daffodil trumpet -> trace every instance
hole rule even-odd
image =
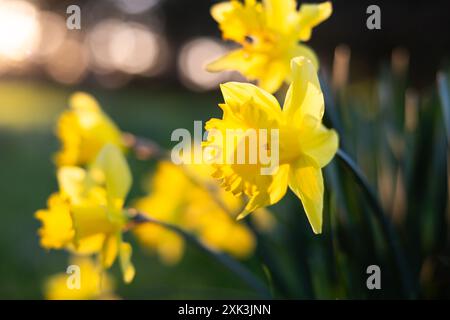
[[[252,84],[234,82],[226,83],[221,86],[224,102],[218,106],[223,110],[223,117],[219,119],[214,118],[209,120],[205,127],[208,132],[207,141],[203,144],[215,152],[214,157],[227,157],[229,146],[223,139],[217,137],[217,132],[224,132],[230,128],[240,129],[244,132],[249,129],[262,130],[278,129],[279,133],[279,146],[269,141],[264,146],[272,153],[278,153],[279,167],[270,175],[261,174],[262,163],[227,164],[225,160],[215,164],[216,170],[213,175],[225,189],[236,195],[245,195],[250,199],[239,217],[242,218],[258,209],[275,204],[286,194],[288,186],[302,202],[304,210],[314,233],[321,233],[324,189],[322,170],[333,158],[338,148],[338,135],[334,130],[326,128],[322,123],[325,108],[323,96],[315,67],[309,59],[303,57],[293,58],[291,65],[291,76],[293,81],[286,95],[283,108],[272,94]],[[248,137],[242,135],[242,141]]]

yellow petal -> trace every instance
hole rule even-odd
[[[103,112],[95,99],[91,96],[85,93],[76,93],[70,99],[70,103],[71,109],[63,113],[58,121],[57,134],[62,144],[61,150],[57,153],[55,158],[58,166],[67,165],[84,165],[93,161],[104,144],[112,143],[123,149],[124,145],[121,132],[109,117]]]
[[[80,111],[89,112],[99,112],[102,110],[101,109],[98,103],[95,98],[88,94],[83,92],[75,92],[69,99],[69,105],[70,105],[72,109]]]
[[[333,130],[328,129],[322,125],[316,129],[312,131],[307,131],[303,132],[302,136],[301,145],[302,153],[310,158],[317,168],[322,168],[326,166],[332,159],[336,153],[338,148],[339,141],[337,133]]]
[[[231,2],[222,2],[216,4],[212,6],[210,12],[212,17],[219,23],[223,22],[230,13],[232,12],[233,8],[233,3]]]
[[[111,295],[111,294],[114,289],[114,282],[110,275],[101,272],[102,271],[92,259],[87,257],[75,257],[70,259],[70,265],[74,265],[79,267],[80,276],[79,281],[80,288],[73,288],[67,285],[70,276],[66,273],[62,273],[51,276],[46,281],[44,288],[44,292],[46,299],[53,300],[85,300],[102,299]]]
[[[274,61],[267,67],[263,75],[259,79],[258,83],[260,87],[270,93],[276,92],[281,86],[289,73],[289,69],[287,64],[282,61]]]
[[[160,226],[154,224],[146,223],[147,224],[142,224],[132,230],[137,237],[142,246],[149,251],[156,251],[163,263],[167,265],[176,265],[181,259],[184,252],[184,239],[177,234]],[[152,210],[158,211],[159,218],[163,221],[174,223],[178,223],[180,219],[184,219],[187,215],[187,211],[186,209],[189,203],[182,204],[178,202],[176,204],[176,208],[172,209],[172,208],[160,215],[161,212],[153,206]],[[160,194],[149,196],[153,200],[151,205],[159,202],[163,206],[168,202],[172,194],[183,191],[178,189],[176,183],[170,183],[170,185],[175,192],[171,192],[171,194]],[[144,204],[141,200],[137,207],[140,209],[151,208]],[[206,197],[201,204],[208,208],[208,200]],[[196,219],[189,219],[189,222],[196,222]],[[185,189],[184,193],[190,193],[190,190]],[[183,211],[179,210],[180,206],[183,206]],[[187,223],[182,226],[188,228]]]
[[[263,0],[263,3],[266,14],[267,24],[269,28],[283,32],[286,31],[289,26],[288,20],[294,15],[296,14],[296,5],[297,5],[295,0]]]
[[[130,283],[133,279],[135,275],[135,269],[132,263],[131,262],[132,248],[130,244],[128,243],[122,242],[120,246],[120,263],[125,283]]]
[[[87,159],[91,159],[91,155],[81,150],[82,140],[82,136],[80,126],[76,114],[72,111],[66,111],[62,113],[57,122],[56,134],[61,143],[61,148],[54,156],[54,160],[57,166],[74,165],[81,164],[87,162]]]
[[[317,74],[317,72],[310,60],[302,57],[292,59],[291,66],[293,81],[288,91],[284,105],[283,111],[289,120],[300,128],[305,127],[314,128],[320,125],[324,112],[324,100]]]
[[[294,56],[297,57],[303,57],[310,60],[316,70],[320,69],[319,68],[319,61],[316,54],[315,53],[312,49],[305,45],[301,44],[297,44],[297,45],[294,52],[295,52]]]
[[[224,237],[223,242],[218,246],[224,248],[226,252],[238,258],[242,259],[248,257],[253,251],[256,245],[256,240],[254,234],[243,224],[239,224],[230,225],[230,226],[226,236]]]
[[[91,236],[80,239],[77,239],[76,244],[76,246],[74,242],[69,246],[66,248],[71,252],[75,253],[78,255],[89,255],[99,253],[103,247],[105,236],[104,234],[97,234],[92,236]]]
[[[299,39],[302,41],[306,41],[310,39],[312,31],[312,28],[316,26],[325,20],[331,15],[332,11],[332,3],[330,1],[319,4],[301,4],[299,12],[299,18],[300,30]]]
[[[231,1],[214,5],[211,10],[211,14],[218,23],[224,39],[235,41],[239,43],[244,43],[247,35],[252,33],[252,30],[256,30],[259,29],[263,22],[263,18],[261,4],[253,0],[246,0],[244,4],[239,1],[233,0]]]
[[[81,197],[85,187],[85,183],[86,173],[84,169],[77,167],[60,167],[57,172],[57,177],[59,188],[64,196],[67,196],[70,200],[72,204],[77,203],[81,201]]]
[[[308,163],[307,161],[299,160],[293,167],[292,165],[289,175],[289,187],[300,199],[303,205],[303,207],[314,233],[319,234],[322,232],[323,199],[324,189],[323,179],[321,169],[316,168]]]
[[[85,238],[100,234],[109,234],[116,231],[121,228],[121,225],[112,223],[108,215],[108,211],[105,206],[101,206],[95,203],[83,203],[85,204],[71,206],[71,210],[76,239],[78,242]]]
[[[132,176],[127,161],[119,148],[111,144],[107,144],[102,148],[92,168],[94,177],[97,173],[101,173],[100,175],[104,180],[108,197],[114,201],[123,202],[129,192],[132,182]]]
[[[227,70],[235,70],[240,72],[245,75],[250,67],[249,65],[251,61],[251,56],[245,53],[244,49],[238,49],[230,52],[210,63],[206,67],[207,71],[212,72],[219,72]]]
[[[281,165],[276,174],[269,176],[262,176],[262,175],[250,177],[244,177],[247,179],[251,179],[255,183],[250,186],[256,190],[253,195],[251,195],[250,199],[242,213],[238,216],[238,220],[242,219],[249,214],[257,209],[275,204],[286,194],[288,183],[289,165]]]
[[[111,267],[115,260],[117,256],[119,247],[121,240],[120,236],[114,234],[107,237],[104,242],[101,254],[101,260],[103,268],[107,269]]]
[[[277,100],[274,96],[262,89],[252,84],[247,83],[233,82],[228,82],[220,86],[224,99],[227,105],[234,109],[236,109],[252,100],[254,104],[260,108],[267,113],[273,115],[273,117],[278,118],[280,115],[281,108]]]
[[[260,78],[261,74],[265,74],[265,66],[267,65],[268,59],[267,55],[254,52],[251,53],[247,52],[243,49],[237,49],[228,53],[214,61],[210,63],[206,66],[207,71],[212,72],[219,72],[229,70],[237,71],[246,77],[251,80],[255,80]]]
[[[40,237],[40,243],[42,247],[49,249],[61,249],[71,243],[74,237],[75,232],[73,228],[72,220],[68,203],[58,194],[52,194],[48,200],[48,209],[36,211],[35,218],[41,221],[42,225],[38,232]]]

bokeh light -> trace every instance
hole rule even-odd
[[[88,36],[87,40],[92,58],[92,66],[95,71],[99,73],[109,73],[115,71],[120,71],[129,74],[148,74],[160,64],[161,55],[162,50],[165,46],[163,38],[148,27],[137,23],[128,23],[115,19],[107,19],[96,24]]]
[[[65,39],[67,31],[64,18],[57,14],[47,11],[43,11],[39,13],[39,20],[41,32],[40,42],[35,54],[35,59],[39,62],[44,62],[58,50],[63,43]]]
[[[38,16],[38,12],[35,6],[28,2],[20,0],[13,1],[9,0],[0,0],[0,56],[13,61],[18,62],[22,61],[33,54],[39,43],[40,35],[40,30]]]
[[[191,89],[201,91],[214,89],[221,83],[229,80],[236,76],[236,74],[231,72],[211,73],[205,70],[205,66],[210,62],[223,55],[228,51],[228,48],[224,45],[212,38],[204,37],[194,39],[186,43],[181,50],[178,60],[178,67],[181,79],[186,86]]]
[[[84,77],[87,74],[89,62],[89,57],[86,49],[78,39],[66,39],[63,43],[51,56],[46,66],[47,71],[52,78],[60,83],[69,84],[74,84],[80,82]]]
[[[160,1],[161,0],[113,0],[118,8],[122,10],[124,12],[130,14],[139,14],[149,10],[150,9],[157,5]]]

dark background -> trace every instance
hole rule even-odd
[[[351,79],[358,80],[375,74],[381,62],[389,60],[393,49],[399,47],[407,49],[410,54],[410,78],[415,87],[422,87],[434,81],[436,71],[446,63],[450,46],[450,21],[449,16],[450,6],[448,1],[408,1],[402,0],[390,1],[340,0],[333,2],[333,14],[329,19],[313,30],[313,36],[308,43],[319,55],[324,66],[331,66],[334,48],[340,44],[347,44],[352,49],[352,60]],[[216,24],[209,14],[210,5],[221,1],[197,0],[193,1],[179,0],[161,0],[154,8],[143,14],[128,18],[115,8],[111,1],[72,1],[50,0],[42,2],[41,8],[46,8],[63,14],[68,4],[79,4],[82,9],[83,22],[89,25],[106,16],[116,16],[122,18],[148,22],[155,18],[160,19],[172,50],[177,51],[187,40],[197,36],[221,36]],[[366,26],[366,8],[373,3],[381,8],[381,30],[368,30]],[[177,82],[175,68],[159,77],[171,82]],[[308,2],[322,2],[320,1],[304,1]],[[176,62],[169,65],[175,66]]]

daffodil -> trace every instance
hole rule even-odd
[[[70,109],[62,113],[58,121],[57,130],[57,135],[61,143],[61,149],[55,156],[55,161],[58,166],[72,166],[85,165],[93,161],[102,147],[107,143],[113,144],[123,149],[124,143],[121,132],[114,123],[102,110],[98,103],[93,97],[85,93],[79,92],[72,95],[69,103]]]
[[[246,257],[253,252],[255,245],[255,238],[251,231],[243,224],[236,221],[235,217],[240,211],[242,204],[241,200],[219,188],[216,181],[210,177],[212,167],[205,164],[187,164],[180,166],[167,161],[159,163],[157,170],[151,181],[149,195],[138,200],[135,207],[141,211],[149,214],[155,219],[176,225],[196,235],[206,245],[217,250],[226,252],[240,258]],[[157,252],[164,263],[173,264],[179,261],[184,251],[184,241],[179,235],[154,224],[147,223],[137,226],[133,231],[145,247]],[[213,188],[217,188],[217,200],[212,197],[206,190],[192,181],[192,177]],[[216,203],[218,198],[224,207]]]
[[[282,110],[274,96],[252,84],[231,82],[220,86],[226,103],[220,105],[223,111],[223,118],[209,120],[205,126],[209,133],[204,146],[216,151],[216,159],[226,158],[227,140],[218,138],[225,136],[228,129],[278,130],[279,134],[278,149],[269,140],[265,146],[270,153],[279,152],[279,166],[269,175],[261,175],[262,162],[238,164],[216,161],[215,165],[216,169],[213,176],[220,180],[226,189],[237,195],[245,194],[249,200],[241,215],[241,218],[257,209],[276,203],[285,195],[288,185],[301,201],[314,233],[321,233],[324,186],[321,169],[331,161],[337,151],[338,145],[338,137],[335,131],[327,129],[322,123],[324,111],[324,99],[313,63],[304,57],[293,58],[291,65],[293,81],[287,93]]]
[[[317,68],[318,62],[316,55],[311,49],[300,42],[308,41],[311,37],[312,29],[330,16],[332,12],[331,2],[326,2],[319,4],[302,4],[298,11],[296,0],[264,0],[260,2],[253,0],[247,0],[243,3],[237,0],[232,0],[214,5],[211,10],[212,17],[218,22],[224,40],[231,40],[240,44],[241,48],[235,50],[208,65],[207,69],[212,72],[227,70],[237,70],[251,80],[258,80],[259,86],[271,93],[276,92],[285,81],[290,82],[290,62],[293,57],[304,56],[310,59]]]
[[[70,274],[64,273],[57,274],[52,276],[47,279],[44,288],[44,295],[46,299],[51,300],[99,300],[114,299],[116,298],[113,293],[114,289],[114,283],[110,275],[105,272],[103,272],[93,260],[87,257],[75,257],[71,259],[70,264],[78,267],[79,287],[71,287],[68,285]]]
[[[127,163],[121,151],[115,146],[107,143],[87,170],[82,168],[65,166],[58,169],[58,181],[60,191],[49,198],[48,209],[37,211],[36,216],[42,223],[42,227],[39,231],[42,247],[49,249],[67,249],[78,254],[86,254],[99,253],[103,268],[110,268],[118,255],[126,283],[134,278],[134,268],[130,261],[132,249],[130,245],[122,241],[122,233],[128,221],[128,217],[123,208],[124,202],[130,188],[132,179]]]

